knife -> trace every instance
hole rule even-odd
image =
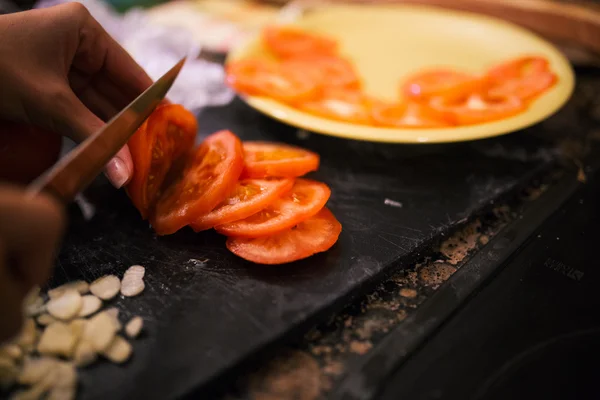
[[[84,141],[28,186],[27,191],[27,196],[36,196],[43,192],[50,193],[66,203],[72,201],[78,193],[85,189],[102,171],[107,163],[111,160],[160,103],[164,98],[178,75],[186,59],[186,56],[98,131]]]

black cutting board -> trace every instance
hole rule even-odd
[[[83,399],[167,399],[179,397],[212,382],[224,372],[278,340],[297,334],[347,303],[353,295],[367,290],[387,273],[412,261],[427,244],[502,195],[527,182],[535,175],[548,168],[554,157],[549,141],[540,139],[541,127],[496,139],[462,144],[419,146],[376,144],[343,140],[313,134],[306,138],[293,129],[262,116],[237,100],[229,106],[207,110],[199,116],[200,132],[198,140],[219,129],[229,128],[244,139],[274,140],[302,145],[319,153],[322,158],[321,168],[314,176],[330,185],[332,192],[329,206],[344,227],[339,241],[329,252],[292,265],[269,267],[253,265],[235,257],[226,250],[223,238],[212,232],[196,234],[187,228],[172,236],[157,238],[146,223],[141,220],[123,192],[112,190],[104,178],[99,178],[85,194],[87,212],[93,210],[93,217],[87,221],[79,207],[71,207],[70,230],[63,247],[52,284],[56,285],[68,279],[82,278],[91,281],[104,274],[122,274],[132,263],[146,266],[146,289],[141,297],[114,301],[122,310],[122,320],[137,314],[146,320],[144,335],[134,343],[134,358],[123,367],[102,362],[82,372],[81,394]]]

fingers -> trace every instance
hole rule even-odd
[[[128,103],[122,104],[124,102],[122,93],[118,98],[107,96],[99,89],[104,85],[96,85],[97,79],[94,77],[87,76],[76,70],[72,70],[69,75],[69,82],[72,90],[87,107],[96,115],[104,121],[108,121]]]
[[[6,257],[12,260],[14,269],[11,273],[21,282],[26,292],[35,285],[42,285],[49,277],[55,254],[64,230],[65,218],[63,207],[50,197],[43,195],[32,198],[26,197],[21,189],[10,186],[0,186],[0,238],[3,244]]]
[[[75,139],[80,142],[92,135],[104,126],[104,122],[90,110],[72,93],[68,103],[71,104],[70,111],[67,115],[68,125],[72,127]],[[107,177],[116,188],[120,188],[126,184],[131,178],[133,173],[133,162],[128,147],[124,146],[106,166],[105,173]]]
[[[102,27],[90,14],[81,22],[79,46],[73,61],[73,66],[81,71],[90,75],[99,75],[104,77],[128,97],[126,105],[138,96],[152,84],[152,80],[143,69]]]
[[[107,165],[106,170],[106,176],[116,188],[120,188],[126,184],[131,179],[133,172],[133,163],[131,154],[126,144]]]
[[[0,322],[0,343],[13,337],[17,334],[22,323],[22,303],[26,295],[27,291],[24,285],[12,274],[7,262],[8,261],[5,247],[0,237],[0,315],[2,315]]]

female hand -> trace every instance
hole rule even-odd
[[[152,80],[118,43],[109,36],[83,5],[75,2],[57,6],[0,16],[0,81],[2,85],[0,92],[0,119],[32,124],[69,137],[79,143],[102,127],[104,123],[127,105],[152,84]],[[133,167],[129,150],[125,147],[107,164],[106,173],[115,187],[122,187],[132,177]]]

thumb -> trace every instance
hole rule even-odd
[[[66,117],[73,133],[71,138],[78,142],[82,142],[103,127],[105,123],[84,105],[77,96],[73,93],[71,100],[71,110]],[[126,144],[107,164],[104,172],[115,188],[119,188],[126,184],[131,178],[133,173],[133,164],[130,152]]]

